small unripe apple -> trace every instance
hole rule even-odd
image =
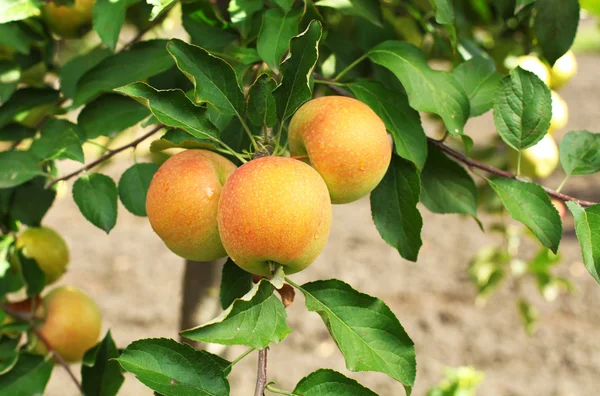
[[[557,89],[565,85],[577,72],[577,64],[576,59],[572,51],[569,50],[555,62],[551,69],[551,80],[553,89]]]
[[[355,99],[339,96],[327,96],[311,100],[300,107],[291,119],[288,138],[291,156],[308,156],[309,163],[323,178],[329,190],[332,203],[337,204],[347,203],[360,199],[372,191],[379,183],[385,174],[390,162],[392,149],[387,135],[385,125],[378,115],[367,105]]]
[[[230,258],[243,269],[255,275],[270,276],[275,264],[281,264],[286,274],[298,272],[310,265],[320,253],[327,241],[331,226],[332,212],[330,199],[327,187],[318,173],[304,162],[290,158],[269,156],[253,160],[241,166],[228,180],[221,193],[218,214],[218,223],[221,240]]]
[[[522,151],[521,156],[521,175],[532,179],[548,177],[557,167],[559,163],[559,153],[557,145],[551,135],[547,134],[537,144]],[[511,166],[516,170],[518,156],[516,151],[511,150],[510,157]]]
[[[221,242],[217,226],[217,209],[222,187],[227,179],[237,168],[232,162],[220,155],[206,150],[186,150],[171,157],[161,166],[152,179],[146,199],[146,210],[151,226],[172,252],[186,259],[197,261],[211,261],[227,255]]]
[[[568,121],[568,107],[565,101],[555,91],[551,91],[552,105],[552,115],[550,125],[548,131],[550,133],[565,127]]]
[[[518,58],[515,67],[518,66],[533,73],[549,87],[551,83],[551,75],[549,67],[544,63],[536,56],[532,55],[526,55]]]
[[[69,250],[63,238],[55,231],[48,227],[30,227],[18,236],[16,243],[16,248],[23,248],[23,254],[27,257],[33,258],[44,273],[46,277],[46,283],[49,284],[54,282],[60,278],[66,270],[69,260]],[[16,261],[19,266],[18,259]]]
[[[56,5],[51,2],[46,2],[42,8],[42,15],[49,29],[58,36],[65,38],[77,38],[81,36],[91,29],[94,4],[96,0],[75,0],[72,7],[64,5]]]
[[[93,347],[99,339],[101,328],[101,316],[98,306],[88,295],[76,288],[68,286],[63,286],[54,289],[42,299],[43,324],[39,329],[40,333],[56,353],[68,362],[76,362],[81,360],[86,351]],[[42,340],[36,340],[33,351],[44,355],[49,352]]]

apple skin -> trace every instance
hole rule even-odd
[[[253,160],[241,166],[228,180],[222,190],[219,203],[218,224],[222,242],[230,258],[243,269],[255,275],[271,276],[271,263],[283,265],[286,275],[298,272],[309,266],[318,256],[325,245],[331,228],[332,212],[330,199],[326,184],[317,172],[304,162],[290,158],[269,156]]]
[[[566,102],[555,91],[551,91],[552,105],[552,116],[548,132],[552,133],[563,128],[567,125],[568,119],[568,107]]]
[[[47,284],[51,284],[60,278],[66,270],[69,260],[69,250],[63,238],[55,231],[48,227],[30,227],[18,236],[16,243],[16,248],[23,248],[23,254],[28,257],[35,259],[38,265],[45,275]],[[14,259],[18,262],[18,258]]]
[[[232,162],[220,155],[206,150],[186,150],[171,157],[161,166],[152,179],[146,199],[146,210],[151,226],[172,252],[186,259],[196,261],[210,261],[227,256],[220,239],[217,224],[217,208],[223,184],[237,168]]]
[[[563,86],[566,85],[577,72],[577,64],[576,59],[572,51],[569,50],[555,62],[551,69],[551,80],[553,89],[558,89]]]
[[[291,156],[308,156],[309,163],[322,177],[327,185],[333,204],[341,204],[356,201],[371,192],[379,183],[385,174],[391,159],[392,150],[383,121],[365,104],[355,99],[339,96],[327,96],[311,100],[300,107],[291,119],[288,136]]]
[[[521,156],[521,175],[532,179],[543,178],[547,177],[552,174],[559,164],[559,152],[558,147],[551,135],[547,134],[540,141],[533,146],[522,151]],[[518,156],[516,151],[512,150],[509,158],[513,169],[516,169]]]
[[[93,10],[95,0],[74,0],[73,7],[61,5],[56,5],[51,2],[46,2],[42,8],[42,14],[48,28],[57,35],[63,38],[77,38],[81,36],[91,29],[92,24]]]
[[[44,321],[39,331],[55,352],[68,362],[80,362],[86,351],[95,346],[99,338],[101,329],[101,316],[98,306],[88,295],[76,288],[69,286],[61,286],[53,290],[42,299],[42,310],[44,314]],[[36,340],[32,352],[44,355],[49,352],[41,340]]]

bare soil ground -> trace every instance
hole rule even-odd
[[[396,314],[416,344],[418,371],[414,395],[421,395],[442,377],[443,368],[447,366],[472,365],[486,374],[479,395],[504,395],[590,396],[600,394],[600,339],[596,333],[600,325],[600,287],[584,269],[569,217],[566,221],[561,251],[564,259],[557,272],[572,278],[579,292],[574,296],[562,296],[554,303],[545,302],[530,281],[525,293],[541,312],[536,336],[528,337],[523,330],[515,309],[514,291],[508,282],[484,307],[474,306],[475,291],[465,273],[469,260],[483,245],[497,242],[494,236],[482,233],[473,220],[451,215],[433,215],[423,208],[424,226],[423,234],[424,244],[417,263],[407,262],[381,240],[371,220],[368,199],[335,208],[332,233],[323,254],[308,270],[294,276],[297,282],[336,277],[348,282],[360,291],[382,298]],[[169,252],[152,232],[146,219],[133,217],[120,206],[117,227],[108,235],[89,224],[81,215],[68,195],[57,202],[45,221],[64,235],[72,251],[72,265],[61,283],[75,285],[85,290],[98,302],[104,316],[104,330],[110,329],[122,348],[135,339],[147,337],[178,337],[184,262]],[[280,388],[291,389],[298,380],[319,367],[330,367],[354,377],[383,396],[404,395],[403,387],[380,373],[346,373],[343,360],[317,314],[306,312],[301,295],[289,310],[289,323],[294,331],[285,341],[269,350],[269,379],[277,382]],[[572,83],[561,92],[570,109],[569,130],[586,129],[600,133],[600,82],[597,78],[600,56],[580,55],[580,71]],[[249,357],[237,365],[231,377],[232,395],[239,396],[253,394],[256,358]],[[574,178],[564,190],[584,198],[599,200],[598,178]],[[61,368],[57,367],[46,392],[50,396],[77,395],[76,389]],[[488,114],[470,122],[468,132],[475,140],[489,133],[493,125]],[[129,375],[120,393],[127,396],[152,395],[151,391]],[[131,162],[127,159],[116,161],[103,171],[117,178]],[[198,320],[211,318],[216,312],[210,306],[197,314]],[[556,187],[563,176],[559,172],[546,183]],[[231,348],[225,356],[232,359],[245,348]],[[207,299],[214,302],[217,290],[209,290]]]

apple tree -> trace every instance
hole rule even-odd
[[[575,74],[576,61],[571,49],[581,16],[600,13],[593,1],[561,0],[342,0],[223,0],[0,0],[0,395],[42,394],[56,364],[67,370],[83,395],[117,395],[126,371],[160,395],[229,395],[228,375],[245,355],[259,354],[255,393],[311,396],[376,394],[346,375],[326,368],[308,374],[292,389],[282,390],[270,381],[266,355],[292,331],[285,319],[296,292],[304,295],[306,309],[319,315],[351,371],[376,371],[402,384],[410,395],[417,373],[415,346],[394,312],[379,298],[365,294],[339,279],[316,279],[304,284],[295,283],[293,274],[311,265],[327,241],[332,220],[331,207],[369,196],[373,221],[378,233],[404,259],[417,262],[422,242],[423,211],[469,216],[485,230],[506,236],[502,245],[474,247],[469,273],[481,302],[509,279],[519,282],[533,280],[548,301],[573,288],[569,280],[553,274],[563,230],[561,217],[572,214],[585,268],[600,283],[600,205],[561,192],[571,178],[600,172],[600,135],[591,131],[569,131],[558,146],[552,133],[566,127],[567,107],[557,91]],[[52,286],[68,268],[69,251],[59,231],[44,226],[44,216],[68,183],[82,216],[108,234],[116,225],[118,201],[134,216],[148,216],[148,223],[172,252],[188,260],[205,261],[228,257],[223,267],[220,296],[223,311],[217,318],[181,332],[185,338],[205,343],[247,346],[247,351],[232,361],[172,339],[141,339],[128,345],[116,345],[110,333],[100,335],[100,311],[84,291],[72,286]],[[101,165],[119,153],[133,152],[130,166],[117,181],[100,172]],[[466,121],[489,112],[493,114],[494,138],[467,135]],[[463,375],[469,378],[469,390],[480,381],[480,374],[465,368],[430,394],[448,394]],[[533,331],[536,309],[518,293],[515,297],[526,331]],[[535,257],[522,257],[517,248],[524,237],[540,245]],[[544,183],[560,164],[567,177],[555,188]],[[74,171],[64,172],[63,161],[81,163]],[[73,373],[69,363],[82,361],[80,376]],[[138,147],[150,140],[149,150]]]

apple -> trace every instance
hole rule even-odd
[[[226,182],[221,193],[218,212],[218,226],[222,242],[230,258],[243,269],[255,275],[270,276],[276,264],[282,265],[286,274],[291,274],[302,270],[310,265],[320,253],[325,245],[329,235],[332,217],[331,203],[326,184],[317,172],[304,162],[292,158],[269,156],[253,160],[241,166]]]
[[[549,67],[544,63],[535,55],[526,55],[518,58],[515,67],[519,66],[523,69],[527,70],[535,74],[539,78],[549,87],[551,83],[551,75]]]
[[[78,38],[90,30],[92,23],[93,9],[95,0],[75,0],[72,7],[64,5],[56,5],[51,2],[46,2],[42,7],[42,14],[48,28],[57,35],[63,38]]]
[[[66,270],[69,260],[69,250],[63,238],[55,231],[48,227],[29,227],[17,237],[16,244],[16,248],[23,248],[23,254],[27,257],[33,258],[44,273],[46,277],[46,283],[51,284],[60,278]],[[15,264],[20,265],[15,255]]]
[[[577,72],[577,64],[576,59],[572,51],[569,50],[555,62],[551,69],[551,80],[553,89],[557,89],[565,85]]]
[[[237,168],[232,162],[220,155],[206,150],[186,150],[171,157],[163,163],[152,179],[146,199],[146,209],[148,218],[153,229],[171,251],[186,259],[196,261],[211,261],[227,255],[221,242],[217,226],[217,208],[223,184]]]
[[[43,323],[38,330],[45,340],[55,352],[68,362],[76,362],[81,360],[86,351],[95,346],[99,338],[101,329],[101,316],[98,306],[88,295],[76,288],[69,286],[63,286],[54,289],[42,299],[42,306],[40,310],[43,315]],[[35,353],[46,355],[48,350],[43,340],[35,339],[32,349]]]
[[[548,177],[557,167],[559,163],[559,152],[558,147],[551,135],[547,134],[535,145],[526,149],[521,152],[521,175],[532,179]],[[518,156],[516,151],[511,150],[510,159],[511,166],[516,170]]]
[[[551,202],[558,212],[560,217],[563,218],[565,217],[567,213],[567,209],[565,203],[561,200],[552,197]]]
[[[311,100],[301,106],[291,119],[288,136],[290,152],[292,156],[307,156],[308,162],[323,178],[329,190],[332,203],[339,204],[355,201],[370,193],[379,183],[385,174],[390,162],[392,150],[383,121],[379,117],[369,106],[355,99],[341,96],[327,96]]]
[[[551,91],[552,103],[552,116],[548,132],[552,133],[557,130],[561,129],[565,127],[568,121],[568,107],[565,101],[555,91]]]

